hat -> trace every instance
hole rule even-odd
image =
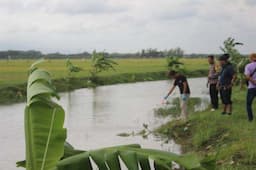
[[[256,61],[256,53],[253,53],[249,56],[251,60]]]
[[[227,54],[224,54],[221,56],[219,58],[220,61],[227,61],[230,57],[230,55],[226,53]]]

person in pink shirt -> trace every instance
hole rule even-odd
[[[253,120],[253,116],[252,105],[253,101],[256,96],[256,53],[250,55],[250,59],[251,63],[247,64],[245,68],[245,73],[244,73],[248,82],[248,87],[247,96],[246,105],[248,117],[248,119],[251,123]]]

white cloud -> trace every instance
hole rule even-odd
[[[218,48],[222,41],[229,36],[233,36],[247,45],[242,48],[243,52],[248,53],[254,50],[254,45],[256,41],[253,37],[256,37],[256,23],[252,21],[256,13],[256,6],[253,0],[149,0],[131,0],[127,1],[113,0],[37,0],[0,0],[0,22],[2,25],[0,28],[0,49],[38,49],[47,52],[61,51],[64,52],[77,52],[95,49],[115,51],[135,51],[142,48],[155,47],[162,49],[180,46],[188,52],[218,52]]]

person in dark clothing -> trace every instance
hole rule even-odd
[[[256,53],[250,55],[250,59],[251,63],[246,65],[245,69],[245,73],[244,73],[249,83],[248,86],[247,96],[246,105],[248,117],[248,119],[250,122],[253,121],[253,116],[252,105],[253,101],[256,96]]]
[[[168,78],[174,79],[174,83],[172,87],[168,93],[164,98],[166,101],[170,95],[171,95],[174,90],[176,86],[178,86],[180,91],[181,96],[180,98],[181,116],[183,118],[187,119],[188,115],[187,107],[188,101],[190,94],[190,90],[189,85],[187,79],[184,75],[180,74],[175,71],[170,71],[168,75],[170,77]]]
[[[219,59],[220,64],[222,68],[221,72],[220,73],[218,84],[218,89],[219,87],[221,99],[224,106],[222,114],[224,115],[226,114],[231,115],[232,113],[232,99],[231,101],[232,93],[232,87],[234,83],[236,78],[236,74],[233,65],[228,61],[229,57],[229,54],[223,54]]]
[[[215,65],[215,60],[213,55],[209,55],[211,56],[208,56],[208,62],[210,66],[209,69],[207,85],[208,89],[209,87],[210,96],[212,107],[211,111],[216,111],[214,110],[218,109],[219,104],[218,95],[217,82],[218,84],[218,77],[219,73],[218,72],[218,67],[216,63]]]

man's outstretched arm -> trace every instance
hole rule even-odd
[[[171,95],[175,88],[175,86],[172,86],[172,87],[168,93],[168,94],[163,98],[166,99]]]

